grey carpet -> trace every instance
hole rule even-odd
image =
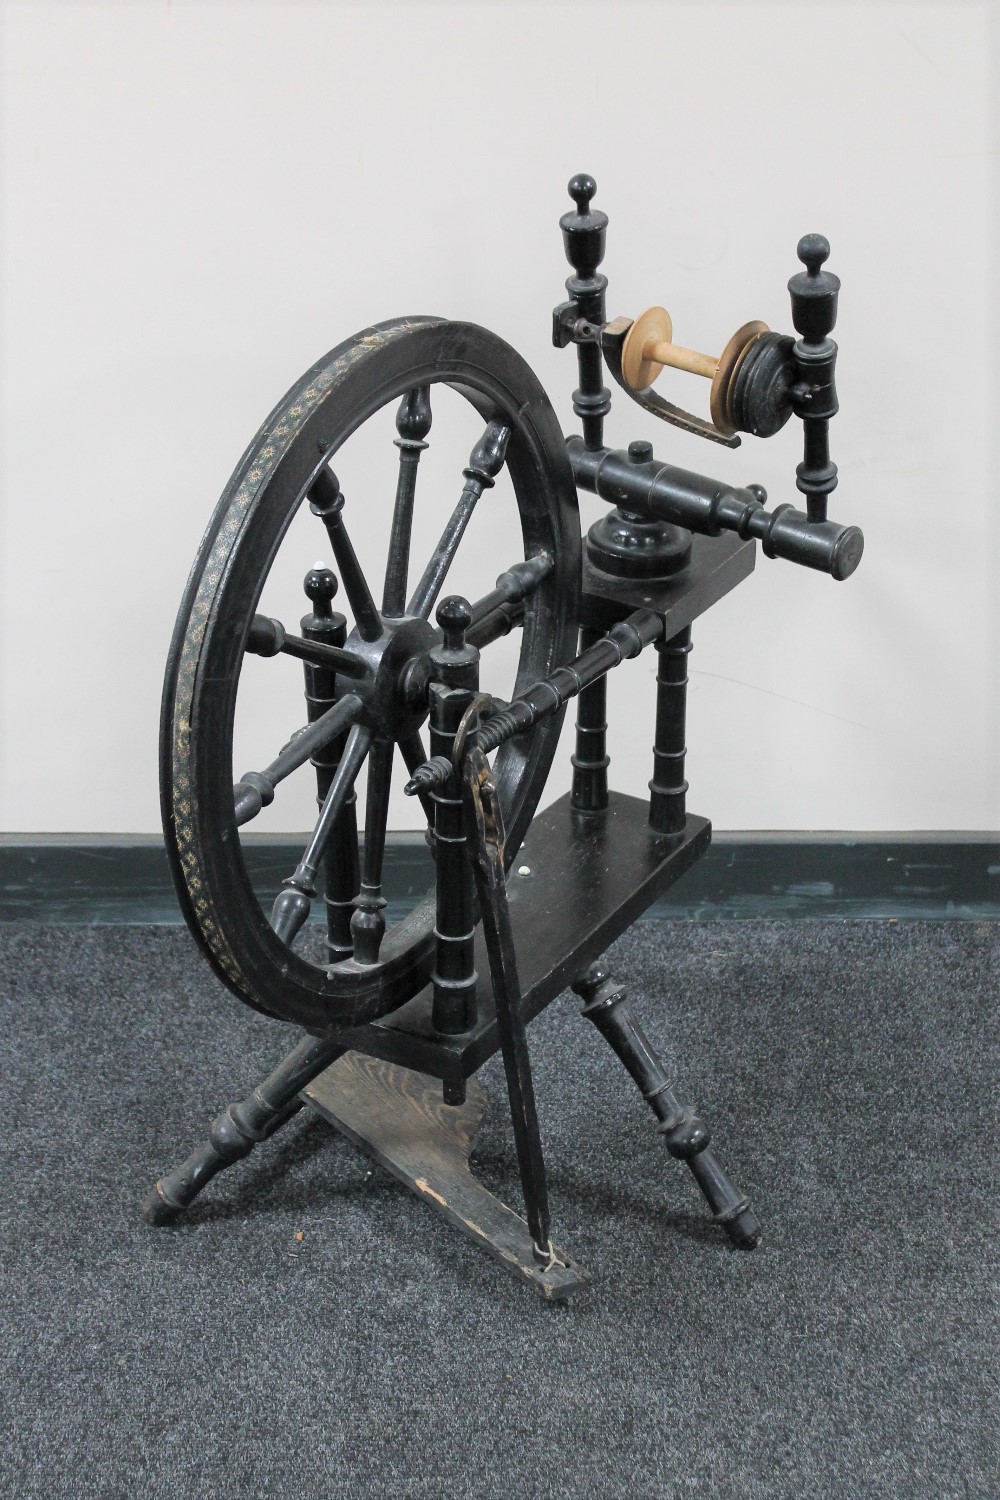
[[[210,1115],[271,1067],[294,1035],[239,1006],[212,979],[181,928],[0,928],[4,1076],[0,1493],[21,1497],[722,1496],[996,1497],[1000,1492],[996,1371],[996,1004],[1000,926],[982,923],[650,923],[635,928],[612,952],[650,1036],[670,1060],[681,1097],[697,1101],[727,1163],[761,1212],[766,1238],[756,1254],[733,1253],[707,1219],[688,1173],[669,1159],[627,1076],[567,995],[530,1029],[557,1236],[595,1276],[592,1291],[565,1307],[546,1307],[318,1120],[304,1116],[212,1185],[179,1228],[154,1230],[140,1223],[136,1205],[151,1181],[193,1146]],[[497,1102],[480,1143],[480,1173],[512,1201],[518,1201],[498,1070],[486,1077]]]

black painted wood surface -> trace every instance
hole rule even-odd
[[[425,1202],[500,1262],[511,1273],[528,1281],[539,1294],[550,1300],[561,1300],[587,1283],[586,1273],[561,1249],[552,1247],[557,1259],[545,1268],[534,1258],[532,1237],[526,1221],[488,1191],[470,1172],[469,1157],[489,1100],[478,1080],[470,1080],[466,1102],[458,1107],[443,1104],[440,1084],[432,1078],[349,1051],[304,1089],[304,1097],[320,1114]]]
[[[690,815],[680,842],[657,837],[649,828],[647,802],[612,792],[606,811],[586,814],[572,812],[568,793],[536,817],[509,879],[509,906],[519,966],[524,1019],[533,1018],[646,909],[651,902],[698,859],[710,842],[710,823]],[[390,1015],[363,1026],[334,1031],[344,1047],[367,1052],[446,1080],[467,1077],[500,1047],[489,976],[489,962],[481,927],[476,934],[476,968],[480,976],[478,1021],[470,1032],[444,1037],[433,1028],[430,986]]]

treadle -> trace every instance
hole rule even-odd
[[[350,1051],[335,1062],[303,1090],[303,1097],[319,1114],[478,1245],[496,1258],[511,1274],[527,1281],[547,1300],[564,1299],[590,1282],[586,1272],[562,1251],[553,1246],[558,1261],[547,1269],[536,1262],[527,1222],[487,1190],[470,1172],[469,1156],[488,1103],[488,1096],[476,1079],[469,1082],[465,1104],[455,1107],[443,1104],[440,1085],[434,1078]]]

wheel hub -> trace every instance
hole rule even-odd
[[[363,721],[377,737],[399,740],[415,733],[425,720],[428,711],[426,690],[430,674],[429,652],[438,642],[438,633],[429,622],[420,618],[404,617],[400,619],[383,619],[383,633],[374,641],[365,641],[356,628],[348,637],[345,648],[366,663],[369,675],[349,684],[349,689],[361,699],[364,707]]]

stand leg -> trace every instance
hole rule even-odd
[[[760,1239],[761,1227],[747,1200],[733,1184],[709,1147],[711,1137],[707,1128],[690,1108],[682,1108],[673,1092],[661,1064],[634,1017],[623,987],[615,984],[606,965],[599,962],[591,965],[571,986],[585,1002],[582,1014],[593,1022],[627,1069],[661,1123],[659,1127],[671,1155],[687,1163],[716,1218],[737,1247],[752,1249]]]
[[[147,1222],[158,1226],[169,1222],[193,1201],[207,1183],[224,1168],[248,1155],[257,1144],[272,1135],[303,1106],[298,1093],[345,1050],[328,1039],[306,1035],[286,1058],[245,1100],[229,1106],[211,1123],[208,1139],[174,1170],[159,1180],[142,1204],[142,1215]]]

